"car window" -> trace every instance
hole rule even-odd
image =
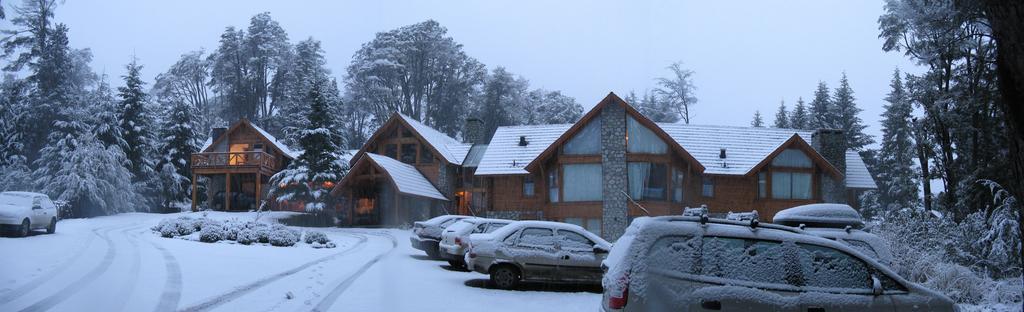
[[[867,265],[862,261],[844,252],[827,247],[807,244],[798,244],[800,248],[798,255],[800,266],[803,272],[804,283],[809,287],[835,288],[865,290],[870,291],[872,287],[871,271]]]
[[[704,237],[702,241],[701,268],[701,275],[725,278],[734,280],[783,285],[801,286],[803,282],[800,275],[801,271],[794,260],[796,246],[792,242],[783,243],[771,241],[722,237]]]
[[[553,247],[555,244],[555,238],[551,229],[537,228],[528,228],[523,230],[518,243],[519,246],[532,247]]]
[[[557,231],[560,237],[561,247],[564,249],[583,250],[592,251],[594,247],[594,243],[590,240],[584,236],[578,233],[571,231],[561,229]]]
[[[700,252],[701,239],[690,236],[668,236],[659,239],[651,246],[646,257],[649,267],[690,274],[696,274],[700,272],[698,264]]]
[[[490,233],[494,231],[503,227],[509,223],[490,223],[484,233]]]
[[[515,242],[517,237],[519,237],[519,233],[518,231],[511,234],[510,234],[503,239],[503,243],[506,245],[513,245]]]
[[[55,205],[49,198],[43,197],[42,199],[43,207],[49,209],[54,209],[56,208]]]
[[[41,198],[39,197],[34,197],[32,201],[32,207],[34,208],[37,206],[41,206]]]
[[[475,229],[474,228],[473,233],[484,233],[486,229],[487,225],[486,223],[482,223],[482,224],[477,225]]]

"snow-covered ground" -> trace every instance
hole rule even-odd
[[[486,288],[486,275],[450,270],[444,262],[427,260],[422,252],[409,247],[409,231],[374,229],[321,229],[338,245],[334,249],[316,249],[300,243],[292,247],[248,246],[226,243],[206,243],[160,237],[149,228],[170,215],[132,213],[100,218],[63,220],[54,235],[38,234],[25,238],[0,237],[0,311],[206,311],[211,310],[234,311],[438,311],[592,311],[598,308],[600,299],[599,289],[582,287],[527,285],[521,291],[506,291]],[[209,218],[251,220],[255,215],[246,213],[209,213]]]

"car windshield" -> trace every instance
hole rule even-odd
[[[870,257],[876,259],[880,259],[877,253],[871,245],[863,241],[855,240],[844,239],[840,241],[852,247],[856,250]]]
[[[9,193],[0,193],[0,205],[30,206],[32,202],[31,196]]]

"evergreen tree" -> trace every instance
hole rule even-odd
[[[684,69],[681,62],[676,62],[667,67],[672,73],[671,77],[657,79],[658,88],[655,91],[660,97],[668,111],[676,115],[671,119],[680,120],[689,125],[692,115],[691,108],[697,103],[697,99],[694,93],[696,88],[692,80],[693,71],[688,69]]]
[[[888,210],[916,207],[919,202],[918,188],[913,166],[916,155],[915,146],[913,141],[912,118],[912,105],[901,80],[899,70],[895,70],[890,86],[892,88],[885,100],[889,103],[884,106],[885,111],[882,115],[882,131],[881,148],[878,154],[878,161],[876,173],[879,189],[879,202]]]
[[[832,101],[829,94],[829,90],[825,82],[821,82],[820,81],[814,94],[814,99],[811,101],[810,106],[809,127],[812,129],[831,129],[836,127],[833,123],[834,119],[831,113]]]
[[[774,126],[776,128],[790,128],[791,126],[790,122],[788,118],[789,114],[787,111],[784,100],[780,101],[780,105],[775,117]]]
[[[484,122],[486,137],[488,142],[498,127],[503,126],[517,125],[523,122],[526,109],[525,100],[528,84],[524,79],[516,77],[502,67],[496,67],[484,82],[483,93],[479,100],[474,113]]]
[[[129,169],[133,177],[133,181],[142,181],[150,177],[153,172],[152,154],[153,150],[152,141],[152,132],[149,127],[153,126],[147,103],[148,96],[142,88],[146,83],[142,81],[140,73],[142,66],[138,64],[136,59],[126,66],[127,74],[123,76],[126,85],[118,88],[118,94],[120,99],[119,122],[121,133],[125,144],[122,148],[130,164]]]
[[[810,129],[809,122],[809,117],[807,114],[807,109],[802,97],[798,99],[797,104],[794,108],[789,119],[790,127],[794,129]]]
[[[874,140],[863,132],[866,127],[862,122],[858,115],[862,110],[856,106],[855,98],[845,73],[843,73],[839,87],[835,89],[833,97],[833,102],[830,107],[831,111],[829,115],[832,121],[830,124],[843,131],[849,149],[860,151],[868,144],[874,143]]]
[[[755,111],[755,113],[753,117],[753,119],[750,123],[752,127],[764,127],[764,122],[761,114],[759,111]]]
[[[302,154],[286,168],[271,178],[271,197],[275,198],[280,202],[299,202],[304,203],[306,212],[323,212],[328,205],[331,186],[342,178],[347,170],[340,164],[335,153],[339,150],[335,133],[333,116],[329,111],[325,89],[328,88],[326,81],[318,80],[313,83],[309,96],[309,109],[306,126],[300,133],[299,144],[303,150]]]
[[[170,106],[163,118],[164,122],[161,127],[159,136],[161,139],[160,158],[156,165],[157,172],[162,185],[161,194],[161,203],[164,208],[169,208],[172,202],[188,200],[191,190],[191,179],[190,158],[192,153],[199,152],[200,142],[200,134],[197,130],[198,118],[196,114],[197,109],[188,103],[184,102],[173,102]]]

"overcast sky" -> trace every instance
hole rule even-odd
[[[378,32],[430,19],[438,20],[468,53],[491,68],[502,66],[530,80],[531,86],[563,91],[589,108],[611,91],[623,96],[631,90],[652,89],[655,77],[669,75],[664,66],[679,60],[695,72],[698,102],[692,119],[699,124],[748,125],[755,110],[760,110],[770,124],[781,99],[791,108],[799,96],[809,100],[819,80],[835,86],[844,70],[849,77],[870,134],[879,136],[878,119],[894,68],[914,73],[922,71],[900,54],[882,52],[876,22],[883,9],[883,1],[690,1],[505,1],[426,1],[404,2],[376,1],[345,2],[335,1],[133,1],[67,1],[57,10],[57,20],[69,26],[72,46],[93,49],[95,70],[116,77],[124,73],[123,66],[135,54],[145,65],[144,74],[149,82],[185,52],[201,49],[213,51],[225,26],[246,27],[251,16],[266,11],[286,29],[292,43],[311,36],[323,42],[329,66],[340,79],[354,52]]]

